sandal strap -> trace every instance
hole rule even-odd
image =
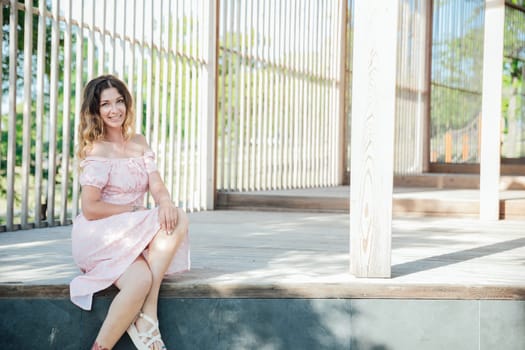
[[[142,318],[151,324],[153,327],[157,328],[158,326],[158,321],[156,322],[150,317],[142,312],[140,312],[138,316],[138,317]]]
[[[148,347],[157,342],[160,342],[161,346],[165,349],[165,345],[161,337],[160,331],[158,327],[158,321],[156,322],[150,317],[144,313],[140,312],[138,317],[142,318],[152,325],[148,330],[143,332],[139,332],[138,335],[143,343]],[[156,331],[157,333],[156,335],[152,334]]]

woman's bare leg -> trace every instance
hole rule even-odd
[[[142,308],[142,312],[155,320],[158,319],[157,315],[158,297],[161,284],[165,274],[174,256],[187,233],[189,223],[186,213],[182,210],[178,208],[178,217],[177,224],[173,232],[169,235],[163,231],[158,232],[150,244],[147,260],[152,276],[152,281],[151,288]],[[136,324],[138,329],[143,331],[148,329],[152,326],[139,318]],[[160,346],[153,346],[154,350],[160,349]]]
[[[133,262],[119,279],[114,283],[120,290],[110,305],[107,315],[96,338],[96,342],[100,348],[106,348],[111,349],[122,336],[139,312],[151,288],[152,282],[152,274],[147,263],[141,255]]]

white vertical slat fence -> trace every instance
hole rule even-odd
[[[159,169],[175,201],[188,210],[213,209],[215,191],[245,191],[338,185],[349,164],[350,100],[343,97],[351,92],[352,17],[353,1],[337,0],[313,1],[170,0],[65,0],[39,1],[37,9],[32,1],[3,0],[1,4],[9,13],[9,26],[0,29],[9,31],[4,47],[9,47],[9,53],[3,52],[10,89],[2,95],[0,134],[2,142],[0,170],[6,174],[1,183],[0,230],[68,224],[79,211],[78,166],[73,156],[76,143],[81,91],[87,81],[98,74],[114,73],[126,81],[135,100],[137,131],[144,133],[158,157]],[[401,40],[410,50],[400,48],[405,63],[421,43],[421,37],[412,36],[421,26],[420,0],[402,0],[402,19]],[[422,81],[410,81],[405,70],[399,73],[399,90],[420,88]],[[401,100],[398,111],[410,123],[418,107],[412,102],[405,108]],[[410,148],[411,144],[405,142],[399,149]],[[20,44],[18,38],[22,34],[25,44]],[[25,23],[18,23],[19,14]]]
[[[344,27],[340,23],[347,18],[340,15],[342,0],[318,1],[286,1],[268,0],[253,2],[226,0],[221,2],[219,61],[221,65],[219,76],[217,167],[217,189],[225,191],[242,191],[327,186],[340,184],[342,141],[343,135],[339,132],[340,110],[339,96],[344,89],[341,66],[341,43]]]
[[[18,1],[2,1],[2,7],[9,10],[9,35],[2,47],[9,47],[9,55],[4,62],[8,68],[9,88],[7,95],[2,94],[2,118],[0,124],[1,155],[5,176],[1,179],[0,231],[69,224],[79,210],[78,162],[74,158],[82,90],[87,81],[97,75],[111,73],[126,81],[136,103],[137,131],[145,134],[157,156],[158,167],[175,201],[187,210],[204,210],[213,208],[213,160],[215,102],[214,81],[216,74],[216,14],[217,4],[215,0],[154,0],[103,0],[63,0],[39,1],[36,9],[32,0]],[[25,18],[20,24],[18,18]]]

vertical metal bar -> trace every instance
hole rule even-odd
[[[183,40],[183,20],[177,17],[177,28],[178,26],[177,35],[177,77],[177,89],[178,87],[177,96],[177,137],[175,155],[176,153],[176,162],[178,171],[176,173],[176,180],[175,193],[176,203],[180,203],[182,196],[182,177],[183,173],[182,158],[182,146],[183,112],[182,104],[183,96],[183,91],[182,89],[184,76],[182,56]],[[184,18],[180,4],[180,2],[177,2],[177,6],[176,15],[179,16],[182,12],[182,18]]]
[[[198,73],[196,56],[197,58],[198,38],[198,30],[199,24],[195,16],[198,14],[198,9],[193,8],[192,24],[193,22],[191,37],[192,41],[190,54],[192,58],[191,69],[191,111],[190,142],[190,149],[188,150],[190,158],[191,168],[190,166],[189,191],[189,195],[191,206],[191,211],[193,211],[195,207],[195,187],[196,183],[195,179],[196,173],[196,167],[198,163],[196,160],[197,135],[197,89]]]
[[[256,103],[257,109],[256,118],[257,144],[256,161],[255,190],[262,190],[262,168],[263,164],[262,159],[263,135],[262,133],[263,129],[262,123],[263,115],[263,97],[264,93],[263,88],[263,75],[261,71],[262,63],[262,53],[261,55],[262,48],[260,44],[256,46],[256,60],[257,64],[256,75]],[[261,16],[257,15],[255,24],[257,40],[256,42],[259,43],[263,42],[262,35],[260,32],[261,28]],[[259,6],[261,4],[260,0],[257,4],[257,14],[261,13]]]
[[[107,0],[102,0],[102,6],[101,11],[98,12],[101,17],[100,40],[100,42],[98,54],[99,54],[98,59],[98,75],[102,75],[106,71],[105,66],[106,62],[105,60],[106,52],[105,54],[106,48],[106,27],[107,5]]]
[[[319,166],[318,177],[320,186],[325,185],[325,170],[327,166],[326,161],[325,135],[326,121],[326,116],[327,114],[325,109],[326,103],[325,98],[325,76],[324,72],[325,62],[325,56],[326,54],[324,49],[325,31],[325,22],[326,24],[324,8],[325,4],[323,3],[318,4],[319,22],[318,32],[319,38],[317,46],[319,54],[318,55],[318,97],[317,95],[318,105],[319,126],[318,133]]]
[[[117,68],[117,72],[121,77],[123,81],[126,79],[125,73],[126,61],[127,56],[130,56],[131,59],[134,59],[135,54],[134,50],[131,50],[131,42],[130,45],[130,50],[126,52],[126,44],[127,24],[127,20],[129,15],[134,21],[134,0],[132,1],[133,5],[130,7],[129,11],[124,1],[118,1],[115,5],[116,10],[118,8],[118,4],[122,4],[122,11],[125,15],[121,19],[122,23],[121,34],[120,32],[119,49],[120,57],[119,64]],[[131,95],[134,92],[133,87],[128,85]],[[133,40],[133,36],[131,36],[131,40]],[[129,14],[131,11],[131,17]],[[128,82],[130,79],[128,76]]]
[[[152,91],[153,69],[153,61],[154,57],[153,55],[154,45],[153,34],[154,36],[153,13],[153,8],[151,5],[149,8],[149,27],[145,32],[145,42],[144,44],[147,49],[146,59],[146,98],[145,105],[146,103],[145,118],[145,128],[144,132],[147,140],[153,150],[156,151],[154,142],[151,137],[152,109],[152,103],[153,95]],[[146,10],[146,1],[144,1],[144,15],[145,13],[144,21],[147,15]]]
[[[234,180],[232,186],[234,190],[240,190],[242,187],[242,155],[243,149],[242,145],[243,135],[242,137],[243,132],[242,128],[244,123],[242,114],[241,101],[241,96],[243,88],[242,83],[243,79],[241,70],[242,58],[240,54],[241,48],[241,32],[240,28],[241,10],[241,3],[240,3],[232,9],[234,20],[233,32],[236,39],[232,44],[231,48],[234,53],[233,57],[235,68],[235,79],[231,80],[235,82],[235,96],[232,120],[234,123],[232,153],[232,157],[231,161],[233,166],[232,171],[232,177]]]
[[[206,97],[206,87],[207,81],[203,82],[206,77],[206,65],[207,59],[204,55],[207,44],[206,39],[208,21],[206,21],[207,9],[203,5],[203,0],[198,0],[197,4],[196,15],[197,26],[196,41],[197,42],[195,55],[196,71],[195,115],[196,119],[196,128],[195,132],[196,136],[194,150],[195,148],[195,155],[194,159],[195,163],[195,185],[193,197],[194,201],[193,210],[201,210],[204,206],[206,199],[202,192],[206,190],[206,183],[203,179],[203,169],[206,169],[206,145],[203,139],[207,129],[205,125],[209,120],[203,117],[202,109],[208,109],[204,107],[209,102],[202,99]]]
[[[334,70],[335,66],[334,61],[336,56],[332,50],[334,46],[334,39],[335,35],[334,30],[334,14],[333,7],[336,0],[331,0],[328,6],[327,22],[328,30],[328,47],[327,49],[329,56],[327,71],[328,76],[327,77],[328,105],[328,113],[327,117],[329,121],[328,128],[328,137],[327,141],[329,153],[329,166],[327,170],[328,176],[326,185],[330,185],[333,174],[334,156],[334,149],[333,145],[334,141],[334,116],[338,116],[334,112],[335,103],[334,99]]]
[[[279,70],[277,57],[277,53],[279,42],[279,38],[277,34],[279,15],[275,1],[271,0],[269,6],[270,8],[268,16],[271,17],[269,26],[270,30],[269,35],[272,49],[269,55],[269,60],[271,65],[270,98],[270,110],[269,114],[271,119],[270,129],[271,135],[271,140],[269,140],[271,147],[269,155],[271,167],[270,169],[271,177],[269,180],[269,185],[270,189],[276,189],[277,185],[278,167],[279,169],[277,151],[279,147],[278,138],[280,131],[278,124],[278,103],[279,97],[278,93],[279,89],[279,85],[278,81],[279,75]]]
[[[160,160],[160,170],[163,178],[166,178],[166,159],[168,155],[167,138],[167,131],[168,127],[167,123],[168,105],[168,80],[167,78],[169,69],[168,66],[168,56],[170,47],[168,29],[169,31],[169,21],[166,14],[170,12],[165,10],[166,3],[161,0],[161,14],[160,12],[161,23],[160,27],[162,32],[160,38],[159,46],[162,45],[161,51],[159,49],[161,61],[158,63],[159,67],[162,62],[162,74],[156,77],[158,81],[162,78],[162,83],[161,124],[160,133],[161,131],[160,144],[160,150],[162,150],[162,156]],[[167,43],[166,47],[163,43]]]
[[[292,88],[292,94],[291,98],[292,102],[292,130],[293,150],[292,157],[293,161],[292,176],[292,188],[298,188],[300,184],[301,150],[301,137],[302,131],[301,129],[302,121],[299,116],[300,103],[299,99],[300,93],[300,68],[299,64],[300,38],[299,40],[300,32],[299,23],[300,19],[299,12],[300,5],[298,0],[294,0],[292,3],[292,15],[294,19],[292,22],[291,43],[291,61],[292,79],[293,83]]]
[[[185,68],[185,80],[187,83],[185,87],[185,92],[184,129],[183,151],[184,167],[183,165],[184,175],[182,185],[182,192],[184,200],[184,209],[188,209],[188,199],[190,168],[189,169],[190,160],[189,156],[190,142],[189,144],[190,138],[189,134],[190,130],[190,109],[191,89],[189,85],[191,84],[191,64],[189,58],[184,62]],[[190,35],[192,30],[191,20],[187,27],[186,44],[187,42],[186,48],[183,47],[183,54],[187,57],[191,57],[190,49],[191,39]],[[190,18],[191,14],[187,7],[184,10],[184,17]]]
[[[330,178],[329,185],[334,185],[337,177],[337,163],[339,151],[338,146],[338,121],[339,117],[338,108],[337,79],[338,81],[339,53],[338,26],[338,15],[337,0],[332,0],[331,5],[330,21],[331,27],[331,43],[330,47],[332,58],[331,67],[330,82],[331,122],[330,135],[331,155]]]
[[[310,5],[311,1],[306,1],[302,3],[303,23],[303,62],[302,66],[303,76],[302,108],[303,110],[302,114],[304,119],[303,138],[303,180],[302,187],[311,187],[311,179],[312,169],[311,164],[312,160],[311,153],[313,139],[311,138],[313,117],[310,106],[311,101],[309,97],[311,83],[310,79],[309,64],[311,52],[309,45],[312,36],[310,19]]]
[[[227,22],[226,18],[227,0],[224,0],[220,9],[220,37],[222,41],[219,46],[224,48],[220,51],[221,68],[223,67],[221,76],[220,77],[220,91],[222,95],[222,100],[220,105],[219,118],[218,122],[219,126],[218,141],[218,164],[219,170],[217,173],[217,181],[218,187],[224,190],[228,189],[225,185],[226,171],[227,162],[226,161],[226,138],[225,134],[226,126],[226,94],[225,96],[226,88],[226,69],[224,69],[227,63],[226,61],[227,53],[225,49],[226,41]]]
[[[312,160],[311,164],[312,168],[312,182],[315,186],[319,186],[319,141],[320,117],[318,112],[319,106],[319,89],[320,81],[318,75],[318,61],[319,63],[318,44],[319,22],[318,18],[319,10],[318,11],[319,5],[317,1],[311,1],[311,5],[312,9],[311,12],[312,30],[313,34],[311,40],[311,44],[310,51],[312,52],[312,56],[310,64],[310,70],[312,78],[311,85],[311,110],[313,115],[312,122],[313,128],[311,136],[312,138]]]
[[[194,85],[196,80],[195,73],[195,68],[193,58],[194,58],[195,42],[195,21],[193,8],[194,2],[188,7],[188,17],[190,22],[188,40],[189,43],[187,53],[189,57],[188,62],[188,70],[189,74],[188,79],[188,95],[187,103],[188,101],[187,117],[189,121],[189,127],[185,129],[187,133],[187,145],[186,149],[187,165],[188,170],[187,175],[186,187],[187,209],[192,210],[194,203],[193,198],[194,178],[194,143],[195,121],[194,115],[195,107],[195,100]]]
[[[235,119],[234,112],[233,89],[234,79],[233,64],[234,56],[232,51],[233,49],[234,35],[233,31],[235,10],[235,1],[229,1],[229,9],[225,9],[225,18],[227,18],[226,27],[226,32],[224,33],[225,41],[225,50],[224,57],[226,57],[225,64],[226,70],[228,74],[225,78],[224,82],[225,84],[224,96],[226,97],[227,107],[224,114],[225,130],[224,129],[225,145],[225,177],[224,181],[226,190],[233,190],[234,162],[234,129]]]
[[[82,9],[79,14],[79,25],[77,29],[76,40],[76,57],[75,70],[76,74],[75,79],[75,89],[76,93],[75,100],[74,137],[74,145],[78,145],[79,140],[78,137],[78,132],[80,121],[80,109],[81,111],[83,80],[82,82],[83,70],[83,58],[81,54],[83,48],[84,36],[83,28],[84,14],[84,0],[80,0],[79,3],[80,8]],[[79,213],[79,173],[78,164],[74,163],[72,168],[73,178],[72,218],[73,218]]]
[[[90,12],[91,20],[91,24],[89,32],[88,41],[88,80],[93,79],[95,74],[95,22],[95,3],[94,0],[91,4],[91,14]]]
[[[257,111],[257,81],[258,83],[256,64],[257,66],[257,54],[256,49],[251,45],[249,54],[251,59],[250,72],[250,77],[251,81],[250,88],[250,113],[251,117],[250,124],[250,138],[251,142],[250,147],[250,189],[254,191],[257,187],[257,149],[258,145],[257,134],[257,118],[258,120]],[[249,42],[257,42],[257,24],[256,17],[257,11],[256,6],[258,5],[251,2],[250,17],[250,31],[251,33]]]
[[[144,20],[148,19],[149,23],[145,33],[145,41],[144,45],[148,49],[146,57],[146,91],[145,127],[144,132],[147,142],[158,157],[158,151],[156,141],[152,135],[152,131],[154,133],[152,126],[154,115],[153,105],[155,96],[153,82],[153,62],[155,57],[154,54],[154,8],[150,4],[148,13],[146,10],[146,1],[144,1],[144,10],[145,14]],[[150,196],[148,196],[147,201],[149,205],[152,205]]]
[[[175,114],[176,110],[176,83],[177,61],[176,53],[177,35],[178,28],[177,24],[176,9],[172,9],[176,1],[170,1],[168,8],[169,15],[168,26],[171,35],[167,36],[172,38],[169,44],[168,61],[170,77],[169,98],[169,139],[168,152],[169,156],[168,161],[167,187],[175,203],[178,204],[178,198],[175,197],[174,186],[175,181],[174,177],[175,167],[176,167],[175,160],[176,124]]]
[[[299,8],[299,39],[298,43],[299,49],[298,54],[299,64],[298,69],[300,73],[299,88],[299,119],[301,124],[300,157],[300,187],[306,187],[308,158],[307,156],[308,144],[308,137],[309,117],[306,106],[307,73],[306,68],[306,60],[308,53],[305,49],[306,45],[306,41],[308,36],[306,7],[307,1],[301,1]]]
[[[269,190],[274,188],[275,178],[275,172],[276,166],[274,156],[276,130],[275,129],[276,116],[275,107],[275,88],[276,66],[274,57],[275,53],[276,37],[274,36],[276,24],[276,18],[274,15],[274,7],[273,0],[267,0],[265,13],[266,13],[265,35],[267,39],[264,41],[267,43],[265,48],[266,74],[266,104],[267,132],[265,144],[267,149],[266,152],[266,171],[265,175],[266,179],[265,189]]]
[[[262,79],[260,69],[261,70],[260,45],[256,45],[254,55],[255,64],[254,81],[254,108],[256,112],[254,110],[253,130],[253,134],[255,142],[254,144],[255,148],[254,157],[255,172],[254,176],[255,180],[254,187],[257,191],[261,189],[261,158],[262,136],[262,129],[261,125],[262,113]],[[256,13],[254,27],[255,43],[261,43],[260,35],[260,13],[259,6],[261,2],[257,2]]]
[[[113,0],[112,5],[112,13],[109,14],[112,15],[111,24],[110,38],[109,43],[109,59],[108,57],[109,65],[108,69],[112,74],[116,74],[115,66],[115,58],[116,44],[115,46],[116,40],[115,38],[116,34],[117,10],[116,6],[117,6],[116,0]],[[126,17],[125,13],[122,17]],[[124,78],[123,76],[120,78]],[[122,73],[124,72],[119,72]]]
[[[268,54],[269,36],[269,10],[266,5],[270,2],[267,0],[262,2],[262,31],[263,37],[261,51],[262,84],[261,98],[262,112],[261,116],[262,120],[262,143],[261,166],[262,170],[261,175],[261,188],[265,190],[269,188],[269,183],[268,179],[270,174],[269,169],[268,152],[269,144],[269,120],[272,116],[268,113],[269,109],[269,78],[268,74],[269,66]]]
[[[290,108],[291,98],[291,92],[292,84],[290,74],[288,70],[291,66],[290,61],[291,54],[286,54],[286,50],[290,47],[289,43],[286,39],[290,39],[291,25],[291,6],[289,1],[285,1],[285,19],[283,38],[283,49],[282,54],[284,58],[283,61],[283,71],[284,76],[283,93],[282,97],[283,101],[283,125],[284,123],[283,132],[283,163],[284,167],[283,178],[283,189],[289,188],[291,183],[291,166],[292,158],[290,154],[291,153],[291,149],[290,145],[292,141],[289,130],[291,110]]]
[[[7,195],[6,218],[6,227],[8,231],[14,229],[15,172],[16,152],[16,93],[17,95],[16,86],[17,51],[18,34],[17,36],[18,17],[17,0],[11,0],[9,30],[9,83],[11,88],[9,90],[8,131],[7,158]]]
[[[226,96],[227,106],[226,112],[224,114],[224,119],[226,128],[224,132],[225,141],[225,171],[225,188],[232,191],[234,182],[232,178],[234,165],[234,147],[233,136],[235,119],[233,109],[234,108],[233,93],[234,74],[233,69],[233,56],[232,52],[234,39],[233,27],[234,23],[235,5],[235,1],[230,1],[228,9],[225,9],[225,18],[229,18],[226,25],[225,40],[225,55],[228,75],[224,81],[228,88],[224,90],[224,95]]]
[[[251,124],[252,115],[251,110],[252,103],[251,102],[252,95],[251,90],[252,81],[251,76],[251,69],[252,61],[249,49],[249,45],[251,37],[251,17],[250,17],[252,5],[250,2],[243,2],[245,5],[244,13],[243,40],[243,46],[242,53],[245,60],[244,65],[244,70],[245,80],[244,89],[246,93],[245,98],[245,107],[244,111],[245,117],[245,149],[243,153],[244,167],[244,189],[248,191],[251,187],[251,180],[252,176],[251,167],[251,145],[252,141]]]
[[[241,2],[238,15],[238,31],[239,35],[238,48],[239,59],[238,60],[238,78],[240,83],[238,88],[239,96],[239,133],[237,163],[238,161],[237,186],[238,190],[242,191],[247,188],[246,181],[246,171],[245,152],[249,149],[245,147],[247,141],[246,134],[246,118],[247,112],[246,105],[246,65],[247,65],[245,45],[246,27],[246,10],[247,6],[246,2]]]
[[[42,198],[42,174],[43,162],[42,158],[43,152],[43,130],[44,108],[44,94],[45,96],[44,84],[46,48],[45,44],[46,32],[45,1],[39,1],[39,8],[38,36],[37,43],[37,70],[36,93],[37,97],[36,110],[35,150],[35,168],[34,172],[35,182],[35,225],[39,228],[43,212],[43,206],[41,202]]]
[[[50,69],[51,73],[50,84],[50,105],[48,130],[49,134],[48,170],[47,203],[47,221],[49,226],[54,226],[54,220],[56,173],[57,143],[57,125],[58,103],[58,57],[60,32],[59,31],[59,0],[53,0],[52,34],[51,57],[51,64]]]
[[[201,137],[205,142],[202,147],[206,155],[202,161],[206,163],[202,177],[206,184],[202,186],[206,199],[204,209],[213,209],[215,205],[216,187],[215,183],[216,173],[216,138],[217,132],[216,128],[217,114],[217,96],[218,54],[218,41],[219,36],[218,29],[220,0],[208,0],[208,10],[202,11],[208,15],[204,23],[208,29],[202,33],[207,37],[202,41],[206,43],[203,49],[203,54],[207,63],[206,70],[207,75],[205,83],[206,89],[207,110],[201,112],[205,126],[205,132]]]
[[[298,6],[298,30],[297,45],[298,49],[297,54],[298,59],[297,63],[298,77],[298,101],[299,141],[298,159],[299,163],[298,174],[298,186],[302,188],[305,187],[306,179],[306,172],[307,160],[306,153],[307,145],[306,143],[307,139],[308,117],[306,113],[305,102],[306,79],[305,62],[306,55],[305,46],[305,42],[307,35],[305,9],[305,1],[301,1]]]
[[[316,39],[312,44],[312,51],[314,54],[312,61],[312,72],[314,79],[313,83],[312,102],[313,100],[312,110],[314,114],[313,147],[313,151],[314,156],[313,167],[314,172],[313,181],[316,186],[320,186],[320,177],[321,169],[320,165],[322,156],[320,152],[321,148],[320,145],[322,141],[320,138],[321,122],[322,117],[321,114],[320,93],[322,81],[320,75],[320,57],[321,51],[319,46],[321,40],[319,39],[320,29],[320,6],[319,2],[315,1],[314,16],[313,20],[314,22],[313,28],[314,36]]]
[[[294,74],[293,79],[293,88],[292,86],[293,96],[292,98],[293,102],[293,118],[292,122],[293,134],[293,161],[292,184],[292,188],[297,188],[299,184],[300,148],[300,139],[301,135],[299,113],[299,79],[298,74]],[[291,41],[293,49],[292,54],[292,69],[297,72],[298,68],[299,53],[298,44],[299,42],[298,37],[299,33],[298,22],[299,18],[298,13],[298,0],[294,0],[293,3],[293,27],[291,35]]]
[[[70,141],[70,119],[71,115],[70,111],[71,107],[71,64],[72,66],[71,57],[72,53],[71,42],[71,24],[72,0],[68,0],[65,16],[66,25],[64,35],[64,60],[63,93],[62,133],[62,157],[60,167],[62,172],[61,189],[61,202],[60,221],[61,225],[65,225],[67,218],[67,210],[69,182]]]
[[[153,96],[153,103],[152,107],[153,113],[152,117],[153,119],[153,133],[151,141],[151,146],[157,155],[157,161],[161,163],[161,168],[159,170],[163,176],[162,165],[164,156],[159,144],[161,99],[161,94],[160,89],[162,77],[161,74],[162,51],[161,51],[163,39],[162,30],[163,17],[160,8],[158,13],[156,15],[155,11],[158,7],[152,6],[152,16],[151,20],[152,24],[152,38],[151,42],[152,54],[152,62],[154,62],[155,70],[155,74]],[[158,29],[158,43],[155,42],[155,32],[154,19],[159,19],[160,25]],[[162,7],[163,0],[160,0],[161,9]]]
[[[144,0],[141,3],[142,7],[141,11],[136,11],[135,16],[142,14],[142,18],[140,20],[140,32],[138,43],[138,59],[136,91],[135,97],[136,103],[135,102],[136,117],[136,129],[137,133],[141,133],[146,135],[146,130],[143,130],[143,118],[144,114],[143,99],[144,77],[145,43],[145,5]]]
[[[276,16],[274,17],[279,19],[278,29],[280,30],[276,33],[277,39],[277,48],[276,52],[277,64],[277,87],[276,91],[277,99],[276,109],[277,113],[277,124],[276,128],[278,132],[276,152],[277,165],[276,174],[276,188],[284,188],[284,153],[285,143],[287,140],[284,133],[284,114],[285,106],[284,97],[285,91],[284,86],[286,78],[285,75],[285,61],[284,57],[286,17],[285,6],[283,2],[275,0],[276,2]]]
[[[326,3],[322,3],[320,12],[322,20],[320,26],[320,43],[319,47],[320,51],[320,72],[319,70],[320,78],[320,115],[321,119],[320,128],[320,138],[321,142],[320,149],[322,155],[321,160],[320,182],[321,186],[326,186],[327,172],[329,165],[328,159],[329,157],[327,145],[327,130],[329,121],[328,116],[327,82],[327,67],[329,58],[326,51],[327,22],[326,17]]]
[[[245,24],[246,46],[244,51],[247,59],[246,80],[246,90],[247,94],[246,99],[247,106],[246,119],[246,138],[247,142],[246,153],[246,168],[245,172],[246,176],[246,188],[253,191],[255,178],[254,173],[255,166],[254,159],[254,141],[254,135],[253,121],[255,118],[253,111],[254,86],[253,70],[254,60],[253,62],[252,46],[249,44],[253,42],[253,36],[254,32],[253,27],[253,2],[246,2],[247,6],[245,12],[245,16],[247,20]]]
[[[131,94],[136,96],[135,79],[135,65],[137,53],[136,47],[137,23],[136,19],[137,13],[137,0],[132,0],[131,13],[131,26],[130,30],[131,30],[129,46],[129,51],[132,53],[129,58],[129,65],[127,84]],[[125,45],[122,49],[123,56],[125,56]],[[125,21],[124,28],[128,29],[126,28],[127,21]],[[125,62],[124,62],[122,68],[124,72]],[[138,112],[138,106],[134,106],[136,107],[135,111]],[[124,35],[127,30],[123,30]],[[135,103],[137,100],[135,97]],[[140,127],[137,124],[136,127]],[[137,81],[137,86],[139,83]],[[125,7],[124,2],[123,5]]]
[[[32,115],[31,110],[32,100],[32,53],[33,49],[32,44],[33,32],[32,28],[33,22],[33,0],[25,0],[24,27],[24,95],[23,118],[23,139],[22,162],[22,195],[21,218],[21,227],[24,229],[28,228],[29,173],[30,169],[31,153],[31,121]]]

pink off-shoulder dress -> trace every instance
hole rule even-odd
[[[72,235],[72,254],[75,262],[83,273],[72,280],[70,284],[70,296],[73,303],[86,310],[91,310],[93,294],[112,285],[134,261],[141,254],[147,256],[147,247],[159,230],[158,208],[124,213],[97,220],[87,220],[81,213],[73,220]],[[142,157],[122,158],[87,157],[80,164],[81,169],[80,182],[81,186],[90,185],[101,189],[102,200],[115,204],[136,205],[143,206],[145,194],[148,190],[148,174],[157,170],[153,152],[146,152]],[[189,238],[187,234],[171,263],[167,275],[188,270],[190,266]]]

